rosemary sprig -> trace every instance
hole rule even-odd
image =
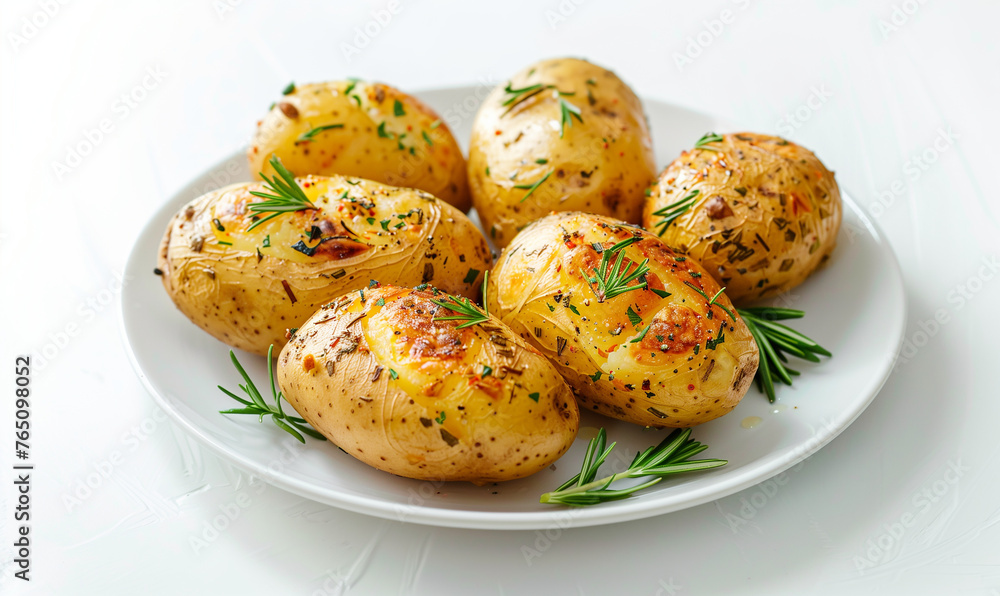
[[[456,298],[448,295],[447,300],[432,299],[433,303],[441,307],[451,310],[457,314],[453,316],[441,317],[436,316],[431,320],[438,321],[444,321],[451,320],[462,321],[464,322],[456,327],[460,329],[483,323],[489,321],[489,316],[487,300],[487,295],[489,271],[484,272],[484,280],[482,288],[483,300],[483,310],[479,310],[468,298]]]
[[[295,144],[312,141],[315,136],[322,132],[327,130],[344,128],[344,124],[340,123],[334,124],[322,125],[314,128],[302,134],[296,139]]]
[[[727,465],[727,460],[711,459],[688,461],[692,457],[708,447],[690,438],[691,429],[676,429],[657,445],[638,453],[626,471],[595,480],[599,469],[614,448],[616,442],[605,448],[606,432],[602,427],[596,438],[590,441],[582,465],[581,472],[551,492],[543,494],[540,499],[542,503],[584,506],[622,499],[638,491],[659,483],[665,476],[685,472],[710,469]],[[634,486],[614,490],[609,487],[617,480],[654,476],[654,478]]]
[[[597,277],[591,277],[581,269],[581,273],[596,296],[601,303],[608,299],[633,290],[645,288],[646,282],[644,276],[649,270],[648,265],[648,258],[639,263],[629,274],[629,270],[635,262],[624,258],[623,249],[640,239],[634,236],[616,244],[602,252],[599,267],[592,269]],[[641,283],[629,285],[631,283],[642,277]],[[616,257],[614,265],[610,266],[612,257]],[[596,289],[590,284],[596,284]],[[621,267],[624,260],[625,266]]]
[[[294,175],[285,168],[276,156],[272,156],[268,161],[278,174],[269,179],[262,171],[260,175],[265,181],[265,187],[272,192],[249,191],[251,194],[268,200],[248,204],[251,213],[271,213],[266,217],[256,221],[246,230],[249,231],[271,219],[284,213],[316,208],[295,180]]]
[[[699,189],[692,189],[685,197],[654,212],[653,215],[661,217],[661,220],[655,224],[657,236],[661,236],[670,224],[685,213],[697,202],[697,198],[700,193]]]
[[[820,362],[818,355],[833,356],[830,352],[808,337],[790,328],[774,321],[800,318],[804,316],[804,311],[792,309],[772,307],[756,307],[750,308],[738,309],[759,348],[760,354],[760,363],[755,379],[759,387],[767,396],[770,403],[775,401],[775,380],[791,386],[793,376],[799,376],[799,372],[784,365],[788,362],[786,354],[812,362]]]
[[[292,435],[300,442],[306,442],[300,432],[319,440],[327,440],[324,436],[315,430],[304,425],[308,424],[304,419],[284,413],[281,405],[282,393],[276,389],[272,364],[273,343],[269,348],[267,360],[271,390],[274,401],[274,407],[265,403],[260,392],[233,352],[230,352],[231,359],[235,367],[243,378],[246,384],[238,386],[253,400],[248,401],[239,397],[220,385],[218,388],[227,395],[244,405],[245,407],[220,411],[221,414],[249,414],[258,415],[261,423],[265,415],[270,415],[275,425]]]
[[[707,300],[708,301],[708,305],[711,309],[711,306],[716,305],[723,309],[735,323],[736,319],[731,309],[720,303],[715,302],[726,289],[725,287],[721,288],[713,297],[709,298],[705,292],[690,282],[684,280],[684,283]]]
[[[560,138],[563,138],[566,126],[572,127],[574,116],[580,124],[583,122],[580,109],[573,104],[560,97],[559,101],[561,114],[560,131]]]
[[[695,144],[694,148],[718,151],[718,149],[708,146],[709,143],[719,142],[723,141],[723,137],[713,132],[709,132],[702,136]]]

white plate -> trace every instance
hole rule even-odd
[[[817,366],[802,362],[794,387],[778,386],[778,403],[772,406],[754,386],[732,414],[696,428],[692,436],[711,447],[703,456],[730,460],[727,467],[673,478],[628,499],[576,510],[539,504],[538,497],[577,472],[587,442],[601,425],[619,445],[605,468],[620,471],[636,451],[658,442],[667,431],[654,431],[585,413],[577,444],[553,467],[526,479],[482,487],[464,483],[430,483],[401,478],[368,467],[327,442],[311,440],[304,447],[266,420],[262,426],[252,416],[226,417],[217,412],[234,404],[215,387],[236,388],[239,379],[228,358],[229,348],[196,327],[176,310],[153,271],[160,239],[170,217],[186,202],[209,189],[251,178],[240,153],[198,177],[163,206],[142,231],[127,264],[126,274],[133,280],[122,292],[123,331],[134,368],[160,407],[179,424],[226,459],[274,485],[310,499],[362,513],[409,522],[468,528],[534,529],[605,524],[671,512],[715,500],[765,480],[811,455],[845,429],[869,405],[889,374],[904,331],[905,301],[901,276],[895,257],[882,235],[848,196],[838,246],[828,267],[812,276],[784,305],[806,310],[807,316],[793,324],[833,352],[834,357]],[[718,119],[649,99],[645,103],[657,148],[658,164],[667,163],[708,130],[734,130]],[[472,117],[484,90],[470,87],[423,92],[418,95],[441,113],[461,141],[469,138]],[[240,352],[240,357],[251,375],[266,384],[265,359]],[[754,429],[744,428],[743,422],[752,416],[762,419]]]

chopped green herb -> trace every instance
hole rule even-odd
[[[334,129],[340,129],[344,128],[344,124],[340,123],[335,124],[323,125],[322,126],[316,127],[300,135],[295,142],[297,144],[312,141],[315,136],[324,131]]]
[[[389,371],[390,376],[392,380],[398,379],[398,374],[395,370],[390,368]]]
[[[547,180],[548,177],[552,174],[552,170],[551,170],[533,184],[524,184],[514,185],[513,189],[514,188],[519,189],[527,189],[528,191],[520,201],[523,203],[527,198],[531,196],[540,185]]]
[[[265,238],[262,243],[262,247],[266,248],[270,247],[270,240],[269,233]]]
[[[386,121],[382,121],[384,122],[380,123],[377,129],[378,136],[382,138],[394,138],[394,134],[385,130]]]
[[[540,395],[538,392],[533,392],[528,395],[528,397],[537,403],[539,401]]]
[[[627,314],[629,320],[632,325],[636,326],[642,323],[642,319],[640,315],[635,312],[631,306],[629,306],[626,314]]]
[[[652,324],[652,322],[642,330],[638,336],[629,341],[632,343],[636,343],[640,342],[644,339],[648,332]]]
[[[469,284],[473,283],[478,277],[480,272],[478,269],[470,268],[467,273],[464,279],[464,283]]]
[[[670,297],[671,293],[658,289],[649,288],[652,292],[661,298],[665,298]]]
[[[384,219],[379,222],[383,230],[388,231],[388,225],[391,221],[391,219]]]
[[[443,411],[441,411],[439,416],[435,418],[435,421],[439,424],[443,424],[446,418],[446,413]]]
[[[283,96],[284,95],[288,95],[294,92],[296,88],[296,87],[294,82],[290,82],[282,91]]]
[[[394,115],[398,117],[405,115],[405,111],[403,106],[401,102],[397,99],[398,100],[394,100]]]
[[[483,367],[483,371],[481,376],[484,378],[491,375],[493,371],[493,370],[490,366],[484,365]]]

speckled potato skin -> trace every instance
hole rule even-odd
[[[176,306],[197,325],[230,346],[265,355],[270,345],[284,346],[286,329],[300,326],[318,307],[346,291],[367,288],[371,280],[414,286],[429,281],[450,292],[470,297],[478,296],[481,281],[493,258],[484,237],[462,212],[422,191],[393,187],[361,179],[309,176],[295,179],[317,208],[283,214],[248,231],[253,222],[247,204],[264,200],[251,195],[249,191],[266,191],[263,183],[240,183],[204,195],[180,210],[167,227],[157,258],[163,284]]]
[[[489,310],[550,359],[573,388],[582,408],[649,427],[688,427],[706,422],[730,412],[747,392],[758,366],[758,349],[750,333],[723,293],[713,305],[686,282],[713,298],[721,287],[693,260],[677,254],[649,232],[605,216],[577,213],[558,213],[544,218],[524,229],[502,253],[489,279]],[[635,235],[639,240],[623,249],[629,272],[647,258],[646,286],[598,301],[597,285],[586,282],[581,271],[594,279],[602,257],[595,246],[604,251]],[[628,314],[629,308],[643,320],[633,323]],[[722,330],[725,340],[712,346]],[[732,319],[723,306],[736,316]]]
[[[564,99],[580,109],[582,122],[573,117],[560,138],[560,96],[552,88],[527,99],[509,111],[503,104],[508,95],[502,85],[495,88],[481,106],[473,125],[468,168],[473,202],[485,229],[498,247],[506,246],[524,226],[552,211],[579,211],[609,215],[635,224],[640,221],[645,189],[655,180],[656,169],[649,129],[638,97],[612,72],[583,60],[566,58],[538,62],[515,75],[509,83],[516,89],[538,84],[555,85]],[[531,194],[524,186],[533,184],[549,175]]]
[[[654,212],[682,199],[695,189],[699,190],[696,205],[664,229],[661,237],[667,244],[699,261],[726,288],[726,293],[736,303],[742,305],[782,293],[801,283],[826,260],[834,249],[842,217],[841,196],[834,176],[811,151],[778,137],[752,133],[723,134],[723,140],[685,152],[665,169],[654,186],[644,209],[643,226],[657,232],[658,217]]]
[[[423,480],[468,481],[479,484],[525,477],[549,466],[570,447],[579,428],[579,409],[567,384],[548,361],[496,319],[459,330],[460,322],[433,320],[435,316],[455,315],[431,301],[446,299],[446,294],[387,286],[366,290],[364,301],[356,291],[325,306],[305,323],[281,352],[278,361],[278,381],[287,400],[306,421],[349,454],[374,467],[397,475]]]
[[[299,86],[279,99],[259,124],[248,150],[249,170],[257,177],[260,171],[269,176],[275,174],[268,161],[276,154],[289,170],[299,175],[350,175],[396,186],[423,189],[466,213],[471,204],[466,176],[466,162],[461,149],[447,126],[433,110],[416,98],[387,85],[360,81],[335,81]],[[300,137],[313,129],[330,125],[343,125],[339,128],[323,130],[306,141]],[[404,114],[397,115],[396,103]]]

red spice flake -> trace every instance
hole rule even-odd
[[[303,358],[302,363],[304,371],[309,372],[315,368],[315,360],[313,354],[308,354]]]
[[[688,390],[691,391],[692,391],[695,389],[695,385],[693,384],[689,384],[688,386]]]
[[[502,134],[502,131],[500,130],[496,130],[494,134],[498,136]]]

